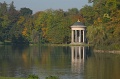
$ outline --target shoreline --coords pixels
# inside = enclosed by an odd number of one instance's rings
[[[120,54],[120,50],[98,50],[94,49],[93,51],[97,53],[109,53],[116,54]]]
[[[34,44],[30,43],[28,46],[40,45],[43,46],[92,46],[92,44],[87,44],[83,43],[79,44],[70,44],[72,43],[68,44]],[[111,50],[107,50],[101,49],[102,50],[98,49],[93,49],[93,52],[100,53],[107,53],[120,54],[120,50],[114,50],[116,49]],[[25,44],[17,44],[15,45],[10,42],[4,42],[6,43],[0,42],[0,46],[7,45],[13,45],[14,46],[19,45],[17,46],[22,45],[27,45]]]
[[[44,44],[35,44],[31,43],[27,44],[13,44],[10,42],[0,42],[0,45],[14,45],[12,46],[16,45],[20,46],[18,45],[26,45],[30,46],[35,45],[48,46],[93,46],[91,44],[87,44],[83,43],[79,44],[75,43],[76,44],[72,43],[74,44],[69,43],[71,44],[48,44],[50,43],[46,44],[48,43]]]

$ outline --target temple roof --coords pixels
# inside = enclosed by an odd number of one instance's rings
[[[87,27],[85,26],[84,25],[84,24],[78,20],[78,21],[74,23],[71,27]]]

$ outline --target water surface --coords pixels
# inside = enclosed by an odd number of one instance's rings
[[[31,74],[39,75],[40,79],[45,79],[45,77],[47,77],[51,75],[55,76],[59,76],[60,79],[120,79],[120,55],[118,54],[116,54],[94,53],[90,48],[78,46],[65,47],[67,46],[61,47],[63,46],[27,46],[29,47],[21,46],[0,46],[0,76],[15,77],[26,77]]]

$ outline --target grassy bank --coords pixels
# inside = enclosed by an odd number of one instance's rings
[[[26,78],[22,78],[10,77],[0,77],[0,79],[41,79],[36,75],[30,75]],[[55,76],[49,76],[44,79],[61,79],[59,77]]]
[[[83,44],[40,44],[40,45],[45,46],[92,46],[89,44],[81,43]],[[6,41],[4,42],[0,42],[0,45],[12,45],[11,41]],[[31,45],[39,45],[39,44],[40,43],[35,44],[33,43],[28,44]],[[23,43],[22,45],[24,45]],[[14,45],[14,44],[13,43],[13,45]],[[18,43],[18,45],[19,45],[19,44]]]
[[[10,77],[0,77],[0,79],[24,79],[26,78],[22,78]]]
[[[94,49],[93,51],[95,52],[102,53],[111,53],[116,54],[120,54],[120,51],[118,50],[98,50]]]
[[[43,44],[41,45],[48,46],[91,46],[88,44]]]
[[[4,42],[0,42],[0,45],[11,45],[11,41],[6,41]]]
[[[109,45],[102,45],[92,47],[95,49],[92,51],[100,53],[113,53],[120,54],[120,45],[113,44],[111,45],[107,46]]]
[[[113,44],[111,45],[107,46],[109,45],[102,45],[94,46],[94,49],[99,50],[109,50],[107,51],[116,50],[120,50],[120,45]]]

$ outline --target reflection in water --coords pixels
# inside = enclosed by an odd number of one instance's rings
[[[120,79],[120,54],[110,54],[106,52],[107,53],[94,53],[93,57],[92,55],[89,59],[87,59],[85,67],[85,74],[84,72],[85,76],[85,79]]]
[[[71,68],[73,73],[83,73],[84,67],[84,61],[86,57],[86,54],[85,47],[81,46],[72,46],[71,49]]]
[[[70,70],[70,47],[50,46],[32,46],[24,48],[23,46],[23,48],[8,46],[1,46],[0,49],[0,76],[4,76],[17,77],[25,77],[31,74],[35,74],[39,76],[40,78],[41,79],[46,79],[44,78],[50,75],[53,75],[60,76],[61,79],[64,79],[66,76],[66,79],[70,79],[71,76],[74,76],[69,72]]]
[[[39,75],[40,79],[46,79],[44,78],[50,75],[60,76],[60,79],[120,79],[120,55],[112,54],[93,53],[90,53],[91,49],[87,50],[87,47],[79,46],[73,46],[69,47],[63,46],[64,47],[58,46],[40,46],[20,47],[4,46],[0,46],[0,76],[19,77],[25,77],[31,74]]]

